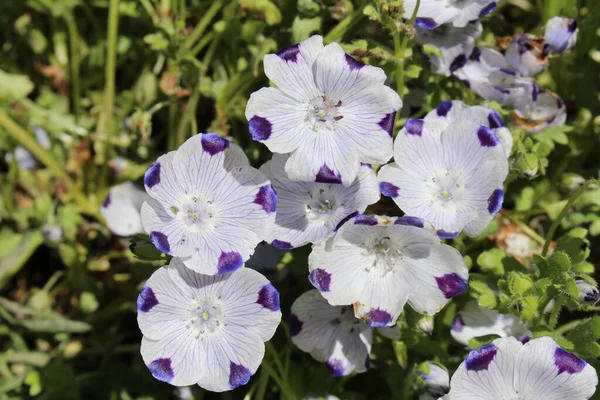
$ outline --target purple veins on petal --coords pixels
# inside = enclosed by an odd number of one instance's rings
[[[500,144],[500,142],[498,138],[493,131],[489,128],[482,126],[480,126],[477,132],[477,135],[480,142],[481,146],[488,147],[493,147]]]
[[[287,62],[297,62],[297,58],[299,51],[300,53],[299,44],[296,44],[281,50],[275,53],[276,55]]]
[[[279,293],[275,287],[271,284],[267,284],[260,289],[256,303],[257,303],[266,308],[272,311],[276,311],[280,310],[280,302]]]
[[[167,236],[164,233],[156,231],[152,231],[150,234],[150,239],[153,245],[159,250],[164,253],[169,254],[170,250],[170,247]]]
[[[277,197],[276,193],[271,185],[269,184],[261,186],[255,198],[254,203],[260,205],[266,213],[271,213],[276,211]]]
[[[364,68],[365,64],[355,59],[347,54],[345,54],[345,60],[349,67],[350,71],[356,70],[360,70],[363,66]]]
[[[226,139],[216,134],[212,133],[206,133],[208,134],[203,134],[201,139],[201,143],[203,150],[210,154],[212,156],[221,152],[222,152],[229,147],[229,141]]]
[[[253,139],[257,141],[262,141],[267,140],[271,136],[272,130],[272,124],[265,118],[256,115],[250,119],[249,124],[249,130]]]
[[[464,321],[463,321],[461,316],[459,315],[457,315],[454,319],[451,325],[451,329],[456,332],[462,332],[462,331],[464,327]]]
[[[451,73],[453,73],[459,69],[465,66],[467,59],[465,55],[461,54],[454,59],[450,65],[449,69]]]
[[[437,115],[441,117],[445,117],[448,113],[452,107],[452,101],[450,100],[445,100],[440,103],[440,104],[436,109],[436,111]]]
[[[448,232],[444,230],[440,229],[436,231],[437,235],[440,239],[453,239],[459,236],[459,232]]]
[[[405,128],[407,134],[421,136],[422,134],[423,127],[424,123],[424,121],[420,119],[414,119],[410,118],[406,121]]]
[[[146,170],[144,177],[144,183],[146,187],[151,188],[156,185],[160,183],[160,171],[161,167],[160,163],[156,161]]]
[[[412,226],[422,228],[424,227],[424,222],[421,218],[408,216],[404,216],[402,217],[398,217],[394,223],[396,225],[401,225]]]
[[[337,359],[330,359],[326,362],[326,366],[332,375],[333,376],[343,376],[344,372],[344,369],[342,361]]]
[[[500,115],[494,110],[492,110],[488,115],[487,119],[491,129],[495,129],[506,126],[503,121]]]
[[[388,133],[390,137],[393,137],[393,132],[395,119],[396,115],[396,111],[395,111],[385,115],[380,121],[378,124],[382,129]]]
[[[291,243],[284,241],[276,239],[271,242],[272,243],[270,244],[279,249],[286,250],[293,249],[294,247]]]
[[[317,268],[310,272],[309,276],[309,280],[313,286],[321,292],[328,292],[330,289],[331,278],[331,274],[321,268]]]
[[[389,182],[380,182],[379,185],[380,190],[382,195],[393,198],[396,198],[399,194],[399,192],[400,188]]]
[[[425,29],[434,29],[438,25],[434,19],[433,18],[423,17],[419,17],[415,19],[414,24],[419,27]]]
[[[356,211],[352,213],[343,218],[336,226],[334,230],[334,232],[337,232],[341,226],[345,224],[345,223],[359,214],[358,211]]]
[[[290,313],[289,328],[290,336],[295,336],[300,333],[301,329],[302,329],[303,323],[298,317],[297,315],[292,313],[291,315]]]
[[[502,206],[504,197],[504,193],[502,189],[496,189],[490,196],[488,200],[488,210],[491,215],[494,215],[499,212]]]
[[[354,224],[357,225],[365,225],[374,226],[378,224],[377,218],[375,216],[369,215],[364,215],[360,214],[355,217]]]
[[[237,252],[234,251],[230,252],[221,252],[218,261],[217,267],[218,273],[225,273],[232,272],[236,270],[243,265],[243,260],[241,254]]]
[[[231,362],[230,363],[229,383],[232,390],[240,386],[247,384],[250,379],[252,375],[249,369],[242,365]]]
[[[324,163],[320,168],[316,176],[315,181],[321,183],[342,183],[341,175],[337,174]]]
[[[170,382],[174,376],[174,373],[171,364],[171,358],[160,358],[153,361],[147,366],[151,373],[153,377],[161,381],[166,382]]]
[[[586,364],[585,361],[559,347],[557,347],[554,353],[554,363],[558,368],[558,374],[565,372],[572,374],[578,373],[582,371]]]
[[[480,11],[479,16],[481,18],[495,10],[497,5],[496,2],[493,2],[489,4]]]
[[[486,370],[494,358],[498,350],[497,346],[492,343],[477,349],[470,351],[465,361],[467,370],[471,371],[475,371]]]
[[[137,310],[143,312],[147,312],[151,310],[155,306],[159,304],[159,303],[152,289],[148,286],[144,286],[138,296],[137,301]]]
[[[107,208],[111,203],[111,199],[110,192],[109,192],[106,197],[102,205],[102,207]]]
[[[442,292],[447,299],[451,298],[460,294],[467,290],[467,281],[455,273],[450,273],[439,277],[435,277],[438,287]]]
[[[388,325],[392,320],[391,315],[386,311],[379,308],[371,309],[366,315],[366,321],[369,326],[374,327],[384,327]]]
[[[480,48],[476,47],[474,47],[469,57],[469,60],[479,62],[482,53]]]

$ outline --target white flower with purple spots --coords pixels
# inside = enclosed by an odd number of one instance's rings
[[[416,32],[417,38],[428,44],[435,46],[440,50],[442,56],[434,55],[427,56],[432,65],[432,70],[436,73],[448,76],[464,66],[467,62],[467,58],[474,49],[475,41],[482,33],[482,27],[480,22],[472,22],[463,27],[456,27],[449,24],[445,24],[433,29],[416,28]]]
[[[196,384],[207,390],[218,392],[230,390],[245,384],[256,371],[261,363],[265,352],[264,342],[272,338],[281,319],[279,293],[262,274],[248,268],[231,273],[211,276],[199,274],[184,266],[181,259],[174,258],[168,266],[159,269],[148,279],[137,300],[138,324],[143,334],[141,352],[145,364],[156,379],[178,386],[184,386]]]
[[[268,176],[277,194],[277,210],[275,224],[267,234],[267,241],[278,248],[289,249],[320,241],[325,239],[335,232],[338,226],[359,212],[364,212],[367,206],[377,202],[380,198],[380,194],[378,182],[376,175],[369,165],[364,164],[360,167],[357,178],[351,185],[347,186],[332,183],[300,182],[290,180],[285,170],[285,166],[288,156],[274,154],[272,160],[261,166],[261,171]]]
[[[325,242],[315,244],[309,258],[309,280],[318,289],[331,305],[353,305],[355,316],[373,327],[393,326],[407,301],[419,313],[432,315],[440,311],[449,300],[467,289],[468,270],[460,253],[450,246],[442,244],[430,225],[419,218],[407,217],[390,218],[371,215],[358,215],[342,226],[334,237]]]
[[[447,370],[434,363],[428,362],[425,366],[421,366],[416,372],[425,383],[425,387],[430,394],[439,396],[443,396],[449,392],[449,382],[450,378]]]
[[[151,198],[146,193],[131,182],[127,182],[111,187],[99,211],[103,217],[108,228],[115,234],[119,236],[129,236],[145,232],[142,223],[142,219],[140,214],[143,203]]]
[[[501,399],[538,400],[581,400],[588,399],[594,394],[598,379],[595,369],[585,361],[561,348],[552,338],[546,337],[531,340],[524,344],[514,337],[496,339],[493,343],[471,351],[452,377],[449,396],[451,400],[497,400]]]
[[[525,105],[525,106],[517,108],[511,113],[511,117],[518,125],[526,130],[530,134],[537,133],[551,127],[558,127],[564,125],[567,117],[566,106],[564,102],[558,95],[551,91],[547,90],[540,90],[539,94],[534,102]]]
[[[496,9],[497,5],[497,1],[487,0],[421,0],[415,21],[415,26],[425,29],[433,29],[443,24],[450,23],[457,27],[464,27],[470,22],[487,15]],[[404,17],[410,20],[417,4],[417,0],[405,0],[401,3],[405,10]]]
[[[292,306],[289,324],[289,330],[294,344],[302,350],[311,354],[317,361],[324,362],[333,376],[344,376],[354,372],[364,372],[369,368],[370,360],[370,354],[373,338],[373,329],[355,317],[351,306],[331,306],[317,290],[309,290],[296,299]]]
[[[309,181],[350,185],[358,175],[361,163],[383,164],[392,157],[392,138],[396,113],[402,106],[402,101],[396,92],[383,84],[387,77],[382,69],[364,64],[347,55],[336,42],[323,47],[322,36],[313,36],[303,42],[264,57],[265,73],[278,88],[264,88],[252,94],[247,105],[246,114],[253,139],[264,143],[273,153],[291,154],[284,167],[290,180]]]
[[[529,333],[526,328],[518,318],[512,315],[506,314],[501,314],[496,311],[479,306],[476,301],[469,301],[455,318],[451,326],[451,334],[454,339],[467,346],[470,339],[482,336],[493,334],[503,337],[513,336],[520,337],[525,336]]]
[[[513,144],[513,138],[511,133],[504,123],[497,111],[483,106],[469,106],[458,100],[443,100],[436,109],[427,114],[424,118],[425,120],[436,119],[442,119],[450,123],[464,120],[468,120],[491,129],[500,141],[507,157],[510,155]]]
[[[579,291],[579,295],[578,299],[581,304],[585,306],[592,306],[598,304],[600,301],[600,292],[598,288],[585,281],[585,280],[580,279],[576,281],[576,285]]]
[[[550,19],[546,24],[544,36],[552,52],[561,54],[574,47],[577,41],[578,33],[577,21],[574,19],[570,19],[556,16]]]
[[[264,174],[249,166],[248,161],[240,147],[215,134],[198,134],[189,139],[178,149],[160,157],[146,172],[144,179],[146,190],[151,197],[142,207],[142,223],[152,242],[159,250],[176,257],[182,257],[185,265],[195,271],[209,275],[234,271],[243,265],[253,252],[256,245],[264,239],[275,218],[277,197],[268,179]]]
[[[541,72],[547,68],[548,64],[548,45],[544,39],[528,33],[522,33],[514,38],[506,50],[505,57],[509,65],[520,74],[524,76],[532,76]]]
[[[435,227],[440,238],[456,238],[461,231],[472,237],[482,233],[497,212],[501,209],[504,196],[503,183],[508,173],[508,160],[500,141],[492,129],[465,118],[451,122],[442,118],[408,119],[405,126],[398,135],[395,142],[395,163],[389,164],[381,168],[378,175],[383,194],[392,198],[406,214],[415,216],[430,222]],[[442,103],[442,113],[452,103]]]

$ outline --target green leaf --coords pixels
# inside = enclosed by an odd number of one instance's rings
[[[281,23],[282,19],[282,15],[278,7],[272,2],[268,0],[242,0],[240,5],[244,8],[258,12],[263,14],[266,21],[268,25],[275,25]]]
[[[308,38],[312,34],[320,31],[322,22],[322,17],[307,18],[303,18],[296,16],[292,25],[292,34],[294,42],[300,42]]]
[[[398,363],[402,368],[406,369],[408,365],[408,349],[406,344],[402,341],[394,341],[392,344],[395,352]]]
[[[517,295],[522,295],[532,289],[533,285],[532,279],[528,275],[521,273],[511,272],[508,279],[510,292]]]
[[[559,251],[555,251],[548,260],[548,265],[550,269],[557,272],[560,271],[569,271],[571,266],[571,261],[569,257],[566,253]]]
[[[528,320],[532,320],[538,316],[538,297],[531,295],[533,296],[527,296],[520,300],[521,308],[520,314],[523,319]]]
[[[143,37],[144,42],[148,44],[152,50],[157,51],[166,51],[169,45],[169,41],[164,37],[163,33],[157,33],[149,34]]]
[[[146,235],[142,235],[140,234],[131,240],[131,243],[129,247],[131,252],[139,259],[149,261],[166,260],[167,256],[156,248],[151,242],[149,237]]]
[[[469,283],[469,287],[478,294],[477,299],[478,303],[483,307],[492,309],[496,307],[497,303],[496,297],[490,288],[484,283],[480,281],[471,280]]]
[[[490,334],[482,336],[476,337],[469,339],[468,343],[471,348],[476,349],[489,344],[493,342],[495,339],[500,338],[500,336],[496,334]]]
[[[43,243],[43,234],[39,231],[28,232],[24,234],[17,234],[5,228],[0,231],[0,243],[3,243],[0,247],[0,287],[4,286],[21,268],[38,247]]]
[[[588,357],[600,357],[600,345],[596,343],[599,338],[600,340],[600,317],[593,317],[573,329],[567,336],[568,339],[573,342],[576,351],[583,356]]]
[[[502,260],[506,257],[506,253],[498,248],[494,248],[490,250],[485,252],[484,252],[479,255],[477,259],[477,263],[484,271],[491,272],[498,277],[503,276],[505,272]]]
[[[92,328],[89,324],[79,321],[74,321],[58,316],[41,316],[34,319],[22,321],[19,323],[27,329],[34,332],[57,333],[65,332],[68,333],[83,333],[88,331]]]
[[[34,87],[34,85],[27,75],[10,74],[0,70],[0,102],[5,102],[19,100],[26,98],[30,94]]]

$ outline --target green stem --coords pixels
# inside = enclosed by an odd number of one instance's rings
[[[283,365],[279,358],[279,356],[276,350],[272,344],[271,342],[267,342],[266,347],[267,351],[273,360],[274,360],[279,373],[282,377],[284,379],[288,378],[284,375],[285,371],[285,370]]]
[[[209,43],[213,40],[214,36],[214,32],[213,34],[212,32],[205,35],[191,50],[192,55],[195,56]]]
[[[558,317],[561,309],[565,300],[564,296],[560,295],[559,294],[557,301],[552,310],[549,319],[549,325],[552,330],[556,327],[558,321]]]
[[[343,37],[346,32],[351,28],[351,26],[359,22],[364,16],[362,9],[360,9],[355,11],[349,15],[341,21],[324,37],[324,43],[327,44],[336,41],[340,41]]]
[[[503,214],[510,220],[515,224],[528,236],[537,242],[541,245],[545,243],[544,238],[543,238],[539,235],[532,229],[524,223],[519,220],[513,215],[506,213],[508,214]]]
[[[284,397],[290,400],[297,400],[293,392],[289,386],[277,375],[275,371],[271,365],[267,360],[263,359],[261,366],[265,369],[270,376],[276,383],[279,387]]]
[[[4,111],[0,110],[0,126],[4,127],[7,133],[21,144],[41,162],[47,167],[59,178],[63,179],[69,187],[69,191],[72,195],[76,203],[84,213],[94,216],[98,218],[98,212],[91,205],[87,198],[79,189],[71,177],[65,172],[61,166],[48,151],[41,147],[39,143],[20,126],[13,121]]]
[[[393,36],[395,54],[396,68],[396,87],[399,97],[403,96],[405,82],[404,71],[404,65],[405,67],[404,59],[408,42],[408,36],[405,31],[402,36],[402,40],[400,42],[400,31],[396,31]],[[420,6],[420,0],[417,0],[413,13],[407,25],[413,25],[417,15],[418,10]],[[396,122],[399,117],[399,113],[396,113]]]
[[[70,74],[70,78],[72,93],[72,99],[76,123],[81,113],[81,106],[80,102],[81,98],[80,81],[80,75],[79,71],[80,69],[79,46],[79,36],[76,23],[72,12],[70,12],[65,15],[65,19],[70,40],[70,63],[71,67]]]
[[[187,126],[195,119],[195,114],[200,95],[200,91],[196,88],[188,101],[187,105],[182,118],[178,126],[177,133],[177,143],[180,144],[184,143],[186,139]]]
[[[572,195],[569,199],[557,218],[551,226],[546,237],[544,245],[542,252],[542,256],[545,257],[547,253],[555,233],[563,219],[579,196],[591,185],[598,184],[597,180],[591,179],[593,180],[589,180]]]
[[[220,10],[223,5],[223,0],[213,1],[210,7],[205,13],[192,32],[185,42],[185,47],[191,49],[196,41],[200,38],[211,21],[214,17]]]
[[[259,378],[258,390],[255,398],[258,400],[263,400],[265,395],[270,375],[269,374],[266,369],[262,368],[261,371]]]
[[[563,334],[575,328],[584,322],[586,321],[584,320],[575,320],[563,325],[554,331],[558,334]]]

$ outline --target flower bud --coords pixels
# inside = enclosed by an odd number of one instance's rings
[[[441,396],[449,392],[449,375],[447,371],[443,368],[436,364],[432,363],[428,363],[425,365],[421,366],[417,372],[419,376],[425,383],[426,388],[430,393],[439,395]],[[423,370],[429,370],[427,372]]]
[[[553,17],[547,22],[544,35],[551,52],[561,54],[573,47],[576,43],[578,34],[577,22],[575,19],[571,19],[559,17]]]
[[[600,299],[600,292],[597,287],[594,286],[583,280],[577,280],[576,284],[579,290],[579,297],[578,299],[582,305],[587,306],[591,305],[595,305]]]

